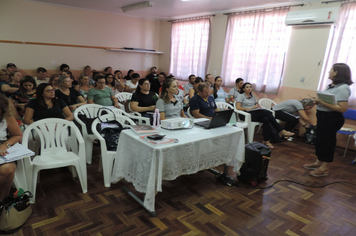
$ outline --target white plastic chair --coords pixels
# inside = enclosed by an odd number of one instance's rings
[[[188,106],[187,113],[189,117],[189,118],[193,118],[194,120],[194,116],[191,114],[190,110],[190,106],[189,108]]]
[[[136,112],[132,113],[128,113],[123,110],[119,109],[114,109],[115,114],[116,114],[128,117],[129,118],[133,121],[138,125],[150,125],[150,119],[147,117],[142,117],[140,113]],[[138,113],[139,115],[135,114]]]
[[[259,101],[259,105],[263,108],[270,110],[271,110],[272,106],[272,105],[276,105],[277,103],[270,99],[266,98],[261,98]]]
[[[233,109],[234,111],[234,115],[232,115],[229,123],[236,123],[238,126],[239,127],[243,129],[248,128],[248,123],[245,118],[245,121],[243,121],[240,119],[239,118],[239,114],[241,115],[245,115],[242,112],[233,107],[234,106],[230,104],[225,102],[216,102],[217,107],[220,109]]]
[[[131,100],[132,94],[132,93],[125,92],[121,92],[115,95],[119,102],[121,103],[128,100]]]
[[[92,162],[93,142],[96,138],[94,134],[91,133],[93,132],[88,132],[86,125],[78,116],[79,114],[83,114],[87,116],[89,118],[96,118],[97,116],[98,110],[103,107],[103,106],[96,104],[88,104],[81,106],[74,111],[74,118],[81,126],[82,134],[85,141],[86,158],[86,162],[89,164],[93,163]]]
[[[75,166],[81,185],[83,193],[87,193],[87,173],[86,166],[85,147],[84,140],[77,126],[72,122],[62,119],[54,118],[50,118],[37,121],[28,126],[23,135],[22,145],[24,145],[27,149],[32,130],[37,133],[40,140],[40,155],[36,155],[33,159],[29,158],[25,158],[25,170],[30,191],[32,192],[33,196],[31,203],[35,203],[37,180],[40,169],[51,169],[69,166]],[[74,142],[78,144],[78,154],[68,150],[68,127],[71,133],[70,136],[71,142]]]
[[[103,170],[104,184],[107,188],[111,186],[111,181],[110,181],[115,158],[116,156],[116,151],[108,151],[107,148],[105,140],[96,129],[97,125],[98,124],[102,122],[100,121],[110,121],[115,120],[119,122],[125,129],[125,127],[129,127],[132,125],[137,125],[129,118],[121,115],[110,113],[105,115],[104,115],[99,118],[95,119],[92,125],[92,129],[94,134],[99,141],[100,142],[101,152],[101,156],[102,166]]]
[[[234,107],[238,112],[240,114],[244,116],[245,118],[245,122],[247,123],[248,127],[248,140],[250,143],[253,142],[253,139],[255,131],[255,127],[257,126],[261,126],[263,124],[259,122],[253,122],[251,119],[251,114],[247,112],[238,110],[236,108],[236,100],[234,103]]]

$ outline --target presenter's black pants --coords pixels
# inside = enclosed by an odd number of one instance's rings
[[[251,121],[258,122],[262,122],[263,124],[263,133],[262,133],[264,142],[265,141],[269,141],[270,140],[271,130],[271,125],[279,132],[281,132],[283,130],[282,128],[276,120],[272,113],[273,112],[271,112],[267,110],[257,110],[255,111],[249,112],[251,115]]]
[[[319,161],[326,162],[333,162],[334,155],[335,151],[336,141],[336,136],[337,132],[343,125],[345,120],[343,114],[339,112],[326,112],[317,110],[317,115],[316,141],[315,147],[316,149],[316,155]]]
[[[299,122],[299,116],[294,115],[284,111],[278,110],[279,111],[275,111],[275,118],[286,122],[284,129],[288,131],[292,131],[292,130]]]

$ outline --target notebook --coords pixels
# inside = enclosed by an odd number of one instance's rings
[[[194,122],[195,125],[201,126],[207,129],[221,127],[221,126],[225,126],[229,122],[233,112],[232,108],[227,110],[223,110],[215,112],[212,118],[212,120],[202,121],[198,122]]]

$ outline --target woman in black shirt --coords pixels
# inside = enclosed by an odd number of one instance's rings
[[[66,77],[60,76],[58,80],[59,91],[57,89],[55,94],[57,98],[62,99],[69,107],[69,109],[73,111],[75,109],[82,105],[86,104],[85,100],[80,93],[76,89],[72,88],[72,83],[70,78]]]
[[[142,79],[137,83],[139,83],[136,90],[131,99],[131,104],[130,104],[132,112],[133,111],[139,112],[143,115],[142,116],[149,117],[151,116],[146,113],[149,112],[154,112],[156,108],[155,104],[158,98],[155,92],[151,91],[150,90],[150,83],[148,79]]]
[[[74,119],[73,115],[69,109],[69,108],[64,102],[64,101],[55,97],[55,91],[52,86],[48,83],[42,83],[37,87],[36,94],[36,99],[31,100],[28,104],[25,111],[24,123],[28,125],[38,120],[49,118],[64,118],[67,120],[71,121]]]

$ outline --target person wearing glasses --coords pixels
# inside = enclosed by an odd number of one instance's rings
[[[151,85],[149,81],[150,80],[146,78],[138,81],[138,85],[135,93],[132,95],[131,102],[130,106],[132,111],[139,112],[143,115],[141,116],[152,118],[152,115],[151,115],[146,112],[154,112],[156,108],[156,102],[158,98],[155,92],[149,90]]]
[[[30,100],[26,108],[25,112],[24,123],[29,125],[39,120],[49,118],[63,118],[71,122],[74,118],[72,113],[66,103],[61,99],[57,99],[55,96],[55,89],[48,83],[42,83],[37,87],[36,92],[36,99]]]
[[[2,69],[0,71],[0,86],[4,83],[10,82],[9,72],[8,74],[7,70],[3,69]]]
[[[1,91],[6,97],[10,98],[13,94],[15,91],[19,90],[20,82],[20,81],[23,77],[21,73],[22,72],[17,71],[10,73],[10,81],[12,82],[4,83],[1,86]]]
[[[131,80],[127,80],[125,86],[124,92],[125,90],[125,92],[134,93],[138,85],[138,81],[140,80],[140,75],[137,73],[133,73],[130,79]]]
[[[88,104],[98,104],[104,106],[114,106],[118,108],[120,108],[118,104],[118,101],[110,87],[106,87],[106,80],[104,76],[99,76],[95,78],[95,87],[89,90],[88,95]]]

